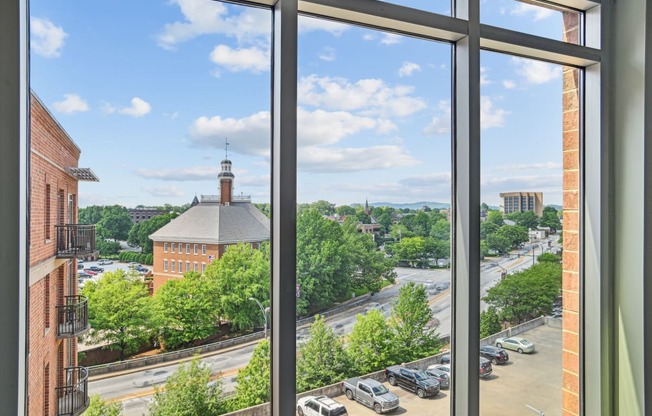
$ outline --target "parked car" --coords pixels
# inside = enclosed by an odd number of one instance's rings
[[[83,272],[79,272],[78,274],[78,278],[82,279],[86,279],[91,278],[91,275],[87,273]]]
[[[104,269],[97,266],[91,266],[87,269],[94,271],[98,273],[100,273],[104,272]]]
[[[94,276],[98,274],[98,272],[94,271],[89,268],[88,269],[84,269],[84,272],[92,276]]]
[[[297,411],[300,416],[348,416],[345,406],[329,397],[325,396],[306,396],[299,399],[297,405]]]
[[[452,377],[452,372],[450,364],[436,364],[428,366],[426,370],[427,371],[435,370],[437,371],[445,373],[448,375],[449,382],[449,384]]]
[[[515,337],[505,338],[500,338],[496,339],[495,344],[497,347],[502,348],[513,350],[519,353],[530,353],[535,351],[535,345],[529,341],[521,337]]]
[[[84,269],[84,265],[82,263],[78,263],[78,270],[82,270]]]
[[[142,373],[142,378],[133,381],[133,385],[137,387],[145,387],[149,386],[162,384],[166,381],[170,374],[167,370],[147,370]]]
[[[441,389],[438,381],[423,371],[411,368],[404,367],[396,364],[385,369],[385,374],[390,385],[395,386],[399,386],[409,391],[416,393],[419,398],[423,398],[437,395]]]
[[[136,268],[136,272],[137,271],[141,273],[146,273],[150,270],[140,265],[139,264]]]
[[[486,359],[487,358],[480,357],[479,377],[483,378],[487,377],[492,373],[493,369],[493,368],[490,360]]]
[[[440,357],[439,362],[442,364],[450,364],[451,358],[450,354],[445,354]]]
[[[492,365],[503,364],[509,362],[509,356],[507,352],[502,348],[497,347],[489,345],[480,347],[480,355],[485,358],[491,361]]]
[[[438,381],[441,389],[448,389],[450,386],[450,376],[448,372],[442,370],[434,369],[428,369],[424,372]]]
[[[108,265],[113,264],[113,261],[105,259],[103,259],[98,262],[98,265]]]
[[[363,379],[358,377],[354,377],[346,380],[342,383],[342,387],[346,396],[350,400],[354,400],[374,410],[378,414],[389,412],[393,411],[399,407],[399,400],[397,396],[389,391],[382,383],[372,379]]]

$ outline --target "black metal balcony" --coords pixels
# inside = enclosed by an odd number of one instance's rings
[[[57,416],[77,416],[82,414],[89,406],[88,381],[88,370],[83,367],[70,367],[65,369],[65,381],[66,385],[61,387],[56,387],[57,399]]]
[[[62,258],[73,258],[79,256],[83,256],[94,253],[96,249],[96,234],[95,225],[79,224],[68,224],[64,225],[59,225],[55,226],[57,238],[57,257]]]
[[[69,338],[78,336],[88,331],[90,328],[88,321],[88,315],[87,300],[85,296],[78,295],[64,297],[64,304],[57,305],[57,332],[56,336],[59,338]]]

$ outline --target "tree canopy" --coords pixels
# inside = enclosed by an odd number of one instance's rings
[[[82,294],[88,298],[88,315],[91,328],[88,337],[95,343],[109,344],[109,348],[120,350],[120,360],[125,360],[125,355],[134,352],[148,339],[152,332],[151,323],[151,313],[149,292],[144,282],[136,275],[126,273],[123,269],[105,273],[99,281],[88,281],[82,290]]]
[[[270,375],[270,345],[268,340],[262,340],[256,347],[248,364],[243,368],[238,371],[237,384],[235,388],[235,396],[233,400],[238,409],[249,407],[264,403],[269,402],[271,396]]]
[[[142,248],[142,252],[148,254],[153,252],[153,241],[148,237],[152,234],[167,224],[173,219],[177,217],[177,213],[171,213],[156,216],[136,224],[132,228],[128,234],[127,241],[131,246],[138,246]]]

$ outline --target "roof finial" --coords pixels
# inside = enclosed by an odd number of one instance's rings
[[[228,142],[228,138],[225,138],[225,159],[228,159],[228,147],[229,143]]]

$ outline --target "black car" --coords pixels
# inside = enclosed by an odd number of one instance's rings
[[[493,365],[499,364],[503,364],[509,361],[509,355],[504,349],[489,345],[480,347],[480,355],[485,358],[491,361]]]
[[[424,398],[430,396],[434,396],[438,394],[440,390],[440,385],[437,379],[434,378],[422,371],[397,365],[385,368],[385,374],[390,385],[395,386],[399,386],[405,389],[416,393],[419,398]]]
[[[423,371],[428,375],[438,380],[441,389],[448,389],[450,386],[450,379],[449,374],[444,371],[435,369],[427,369]]]
[[[485,358],[481,357],[480,358],[480,370],[479,377],[483,378],[487,377],[491,374],[493,369],[492,366],[491,361]]]
[[[104,271],[104,269],[97,266],[92,266],[87,269],[100,273]]]

